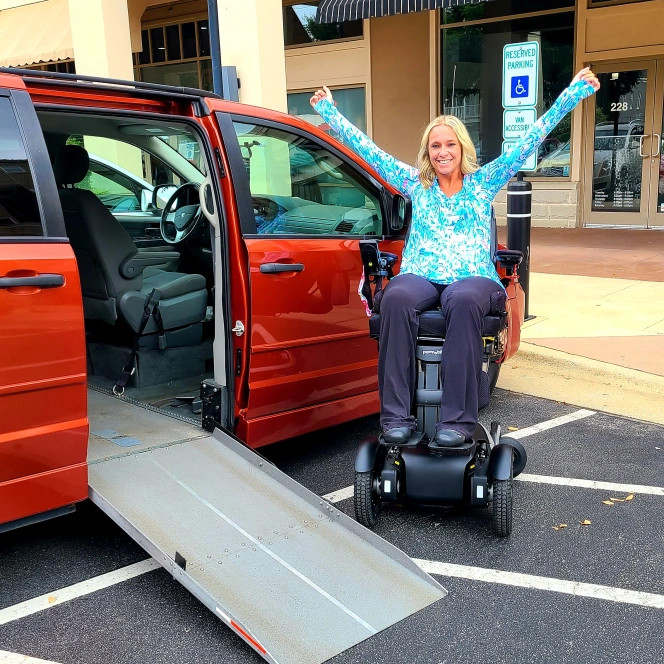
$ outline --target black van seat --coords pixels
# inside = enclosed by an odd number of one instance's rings
[[[114,326],[119,319],[130,327],[134,334],[150,334],[158,331],[158,323],[152,315],[142,332],[140,326],[145,306],[154,288],[160,292],[159,309],[165,331],[201,322],[205,317],[208,298],[205,279],[202,275],[171,272],[150,268],[146,274],[136,246],[127,232],[100,200],[90,191],[72,188],[88,173],[89,159],[86,149],[75,145],[64,145],[54,160],[54,171],[62,205],[67,233],[77,259],[83,297],[85,319],[97,320]],[[177,252],[169,252],[177,259]]]

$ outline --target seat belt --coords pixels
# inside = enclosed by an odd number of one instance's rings
[[[132,350],[122,370],[121,375],[112,389],[113,393],[117,396],[122,396],[126,386],[130,378],[135,372],[135,362],[138,352],[139,340],[151,316],[153,316],[158,328],[158,346],[160,350],[165,350],[167,346],[162,316],[159,307],[159,301],[161,297],[161,292],[155,287],[148,297],[145,304],[138,330],[134,338],[134,342]]]

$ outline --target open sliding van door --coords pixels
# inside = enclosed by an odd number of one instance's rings
[[[63,511],[70,505],[87,497],[87,470],[86,457],[88,434],[84,322],[76,260],[66,237],[58,193],[43,137],[32,102],[20,77],[0,74],[0,529],[13,527],[38,514],[54,515]]]

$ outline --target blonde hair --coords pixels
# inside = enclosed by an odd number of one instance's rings
[[[461,146],[461,170],[464,175],[472,173],[478,170],[476,149],[463,122],[453,115],[441,115],[430,122],[423,134],[416,164],[419,171],[419,178],[425,189],[431,187],[437,176],[429,158],[428,149],[429,137],[433,128],[442,125],[449,126],[455,134]]]

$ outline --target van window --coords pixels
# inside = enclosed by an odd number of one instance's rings
[[[333,236],[360,235],[377,235],[382,233],[382,217],[378,189],[339,157],[308,138],[279,129],[235,121],[234,125],[249,180],[258,234],[318,235]]]
[[[68,138],[68,143],[83,146],[88,152],[90,163],[88,172],[82,180],[74,185],[77,189],[85,189],[94,193],[111,212],[115,213],[140,211],[142,196],[150,200],[154,186],[165,184],[182,185],[186,180],[180,176],[160,158],[130,143],[102,137],[82,135],[73,135]],[[169,145],[168,153],[177,153],[200,171],[201,158],[196,139],[186,131],[180,135],[163,137],[157,136],[151,140]]]
[[[132,180],[130,176],[121,172],[105,161],[93,156],[90,160],[89,170],[84,180],[76,184],[76,188],[82,188],[94,192],[110,211],[140,211],[141,189],[148,189],[147,186],[141,186],[138,178]]]
[[[9,98],[0,98],[0,237],[43,236],[44,233],[32,175],[28,162],[25,146]]]

